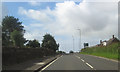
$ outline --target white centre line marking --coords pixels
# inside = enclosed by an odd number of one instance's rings
[[[79,56],[78,58],[80,58]]]
[[[40,72],[41,72],[47,68],[56,61],[63,56],[63,55],[53,61],[42,69]]]
[[[78,57],[77,55],[76,57],[80,59],[79,55]]]
[[[86,66],[87,65],[91,68],[95,70],[97,69],[94,69],[92,65],[91,65],[81,58],[81,59],[85,64],[86,62]],[[75,57],[79,58],[81,57],[77,56]]]
[[[82,58],[81,60],[84,62],[85,62]]]
[[[90,64],[86,63],[89,67],[93,69],[93,68]]]

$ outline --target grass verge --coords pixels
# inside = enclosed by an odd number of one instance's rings
[[[107,46],[103,46],[95,47],[85,48],[81,50],[80,54],[85,54],[98,56],[105,57],[106,58],[118,60],[119,57],[120,59],[119,52],[120,54],[119,49],[119,43],[114,43],[112,44]]]

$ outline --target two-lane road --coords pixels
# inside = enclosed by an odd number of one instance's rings
[[[71,54],[69,55],[63,55],[60,57],[56,59],[56,60],[49,64],[41,70],[118,70],[118,62],[108,60],[92,56],[79,54]]]

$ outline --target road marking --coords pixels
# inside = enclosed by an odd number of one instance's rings
[[[79,56],[78,58],[80,58]]]
[[[86,63],[89,67],[93,69],[93,68],[90,64]]]
[[[76,57],[80,59],[79,55],[78,57],[77,55]],[[85,62],[82,58],[81,60],[84,62]]]
[[[78,57],[77,55],[76,57],[80,59],[79,55]]]
[[[56,61],[63,56],[63,55],[53,61],[42,69],[40,72],[41,72],[47,68]]]
[[[81,58],[82,61],[86,63],[86,65],[87,65],[91,68],[95,70],[97,69],[94,69],[92,65],[91,65]],[[79,58],[81,57],[77,56],[75,57]]]
[[[43,62],[39,62],[41,63],[34,63],[37,65],[42,65],[46,63]]]
[[[84,62],[85,62],[82,58],[81,60]]]

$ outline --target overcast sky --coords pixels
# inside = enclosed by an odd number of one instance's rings
[[[11,15],[20,19],[22,22],[25,28],[26,32],[24,36],[26,38],[30,40],[36,39],[40,41],[41,44],[41,42],[44,34],[49,33],[54,36],[58,44],[59,42],[60,44],[60,50],[68,52],[71,50],[77,51],[82,48],[79,48],[79,42],[80,34],[78,30],[76,29],[80,29],[81,31],[81,44],[83,48],[83,42],[88,42],[90,46],[92,46],[98,44],[99,44],[99,40],[107,40],[112,37],[112,35],[118,36],[118,3],[116,2],[86,2],[86,0],[82,0],[84,1],[75,2],[73,1],[55,2],[37,2],[33,1],[29,2],[8,2],[4,3],[4,6],[7,10],[8,15]],[[73,50],[73,37],[75,46]]]

